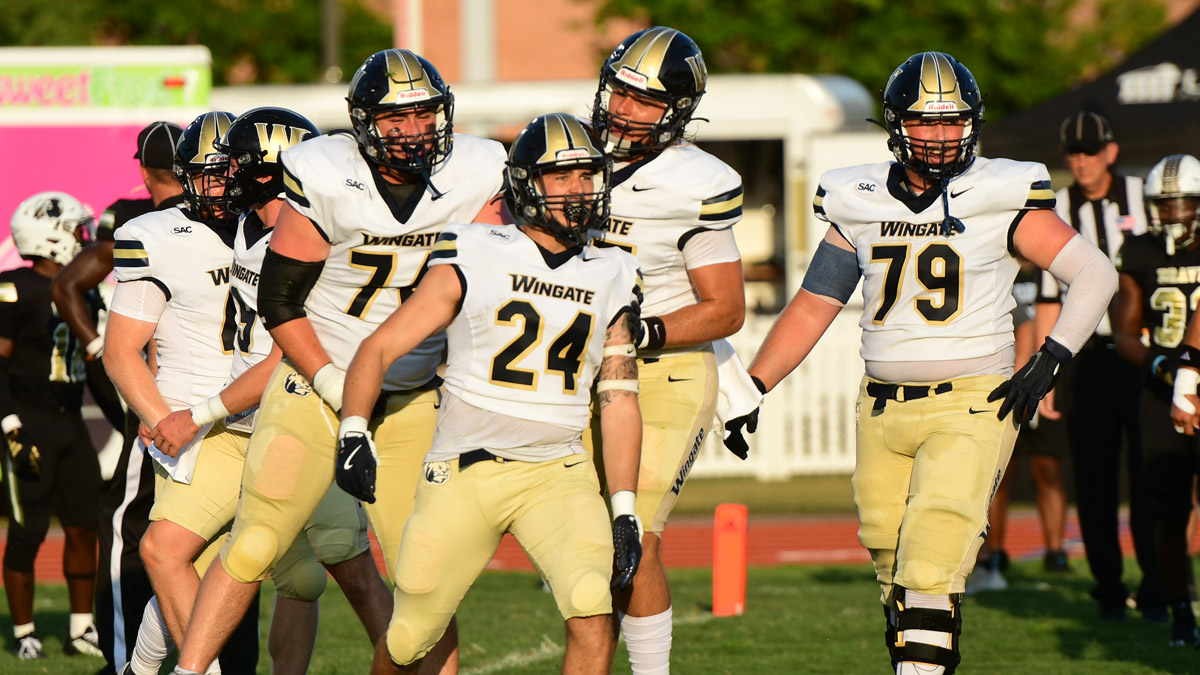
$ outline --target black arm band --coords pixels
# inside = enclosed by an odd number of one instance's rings
[[[644,317],[642,320],[645,325],[647,335],[645,349],[652,350],[660,350],[664,347],[666,340],[665,324],[661,318],[656,316]]]
[[[280,254],[268,247],[262,266],[257,298],[259,315],[265,327],[269,330],[295,319],[305,317],[304,303],[320,275],[325,261],[310,262],[297,260]]]
[[[856,253],[834,245],[822,240],[813,256],[809,267],[802,282],[802,288],[816,295],[830,297],[843,304],[849,300],[858,284],[861,274]]]
[[[15,411],[10,386],[10,377],[9,373],[10,365],[10,357],[0,356],[0,419],[16,412]]]
[[[1182,344],[1179,357],[1181,364],[1196,369],[1200,369],[1200,349],[1187,344]]]

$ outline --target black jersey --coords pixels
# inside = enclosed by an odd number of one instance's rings
[[[128,221],[155,210],[154,201],[148,197],[144,199],[119,199],[108,207],[102,214],[97,224],[96,238],[100,241],[114,241],[113,231]]]
[[[1116,261],[1118,271],[1132,277],[1142,293],[1142,332],[1148,332],[1149,348],[1153,354],[1173,355],[1179,352],[1187,326],[1200,301],[1200,250],[1178,251],[1172,256],[1167,256],[1161,238],[1149,233],[1126,238]]]
[[[9,369],[9,387],[13,401],[29,405],[65,408],[75,410],[81,408],[83,385],[86,379],[84,361],[85,349],[57,314],[50,297],[50,280],[27,266],[0,272],[0,337],[12,340],[14,344]],[[94,320],[99,307],[99,297],[93,291],[87,296]]]

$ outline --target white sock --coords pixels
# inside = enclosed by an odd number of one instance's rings
[[[221,675],[221,667],[220,669],[219,659],[214,659],[206,670],[204,675]]]
[[[924,608],[947,611],[952,611],[953,608],[948,595],[931,595],[918,593],[910,590],[905,590],[905,608]],[[914,629],[902,631],[902,640],[928,644],[948,649],[951,645],[952,634],[944,632]],[[897,666],[896,675],[943,675],[946,667],[933,664],[906,662],[902,662]]]
[[[35,625],[33,621],[28,623],[19,625],[14,625],[14,636],[18,640],[34,632],[35,630]]]
[[[139,627],[134,650],[129,663],[134,675],[157,675],[163,662],[175,646],[167,629],[156,597],[152,597],[146,606]]]
[[[69,637],[74,638],[82,636],[89,626],[93,624],[93,613],[71,613],[69,617]]]
[[[621,633],[625,641],[633,675],[670,675],[670,654],[672,643],[672,610],[669,606],[663,613],[647,617],[637,617],[619,614]]]

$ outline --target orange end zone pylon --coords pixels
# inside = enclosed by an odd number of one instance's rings
[[[744,614],[748,550],[747,522],[748,508],[745,504],[721,504],[716,508],[714,527],[713,588],[713,616],[737,616]]]

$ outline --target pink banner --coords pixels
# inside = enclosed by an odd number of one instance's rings
[[[12,214],[21,201],[38,192],[52,190],[67,192],[91,208],[97,217],[109,205],[119,198],[139,198],[148,196],[141,179],[137,160],[133,159],[138,132],[144,124],[102,126],[0,126],[0,185],[5,186],[0,192],[0,271],[22,264],[11,241],[10,224]]]

